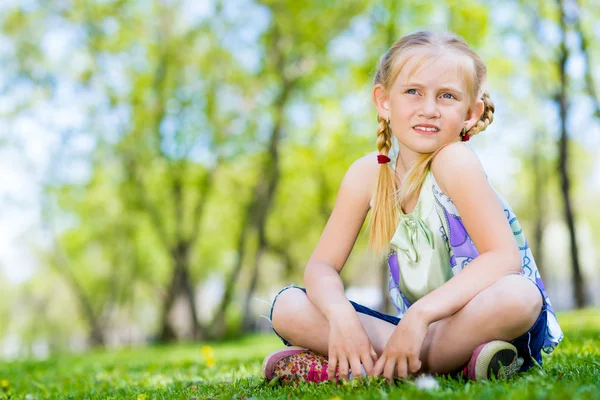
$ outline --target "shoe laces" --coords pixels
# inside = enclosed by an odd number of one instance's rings
[[[519,372],[520,369],[524,362],[523,358],[519,357],[516,362],[514,362],[504,368],[503,369],[503,376],[505,377],[509,377]]]
[[[309,382],[313,382],[318,383],[323,381],[328,380],[328,374],[327,370],[323,368],[323,366],[322,365],[321,370],[317,370],[316,368],[317,364],[313,362],[308,373],[307,380]]]

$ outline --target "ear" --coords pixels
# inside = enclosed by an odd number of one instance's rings
[[[377,109],[379,116],[385,119],[390,116],[389,107],[389,101],[388,97],[387,92],[384,87],[380,84],[376,84],[373,88],[372,93],[372,97],[374,104]]]
[[[473,106],[468,109],[466,117],[464,123],[468,131],[472,127],[478,122],[481,117],[483,113],[485,108],[483,100],[478,99],[474,106]]]

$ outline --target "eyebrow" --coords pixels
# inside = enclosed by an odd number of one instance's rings
[[[443,91],[443,90],[455,92],[460,94],[464,94],[461,90],[456,87],[449,85],[445,85],[438,89]],[[403,87],[411,87],[422,88],[426,86],[418,82],[409,82],[405,84],[400,85]]]

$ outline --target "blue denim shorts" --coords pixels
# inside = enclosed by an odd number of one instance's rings
[[[536,364],[542,365],[542,357],[541,353],[547,328],[547,314],[546,310],[547,306],[544,296],[540,289],[543,301],[541,312],[533,326],[525,333],[514,340],[510,341],[517,349],[519,356],[525,361],[521,367],[520,372],[526,371]],[[368,315],[395,325],[399,324],[400,318],[382,313],[352,301],[350,301],[356,312]],[[273,307],[278,296],[284,291],[291,288],[300,289],[306,293],[306,289],[301,287],[292,285],[284,288],[276,295],[271,307],[269,319],[272,321]],[[273,330],[286,346],[291,346],[291,344],[281,337],[272,326]]]

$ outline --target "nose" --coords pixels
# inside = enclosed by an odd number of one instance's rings
[[[439,108],[437,102],[437,98],[434,96],[426,96],[422,102],[421,115],[425,118],[439,118],[440,116]]]

